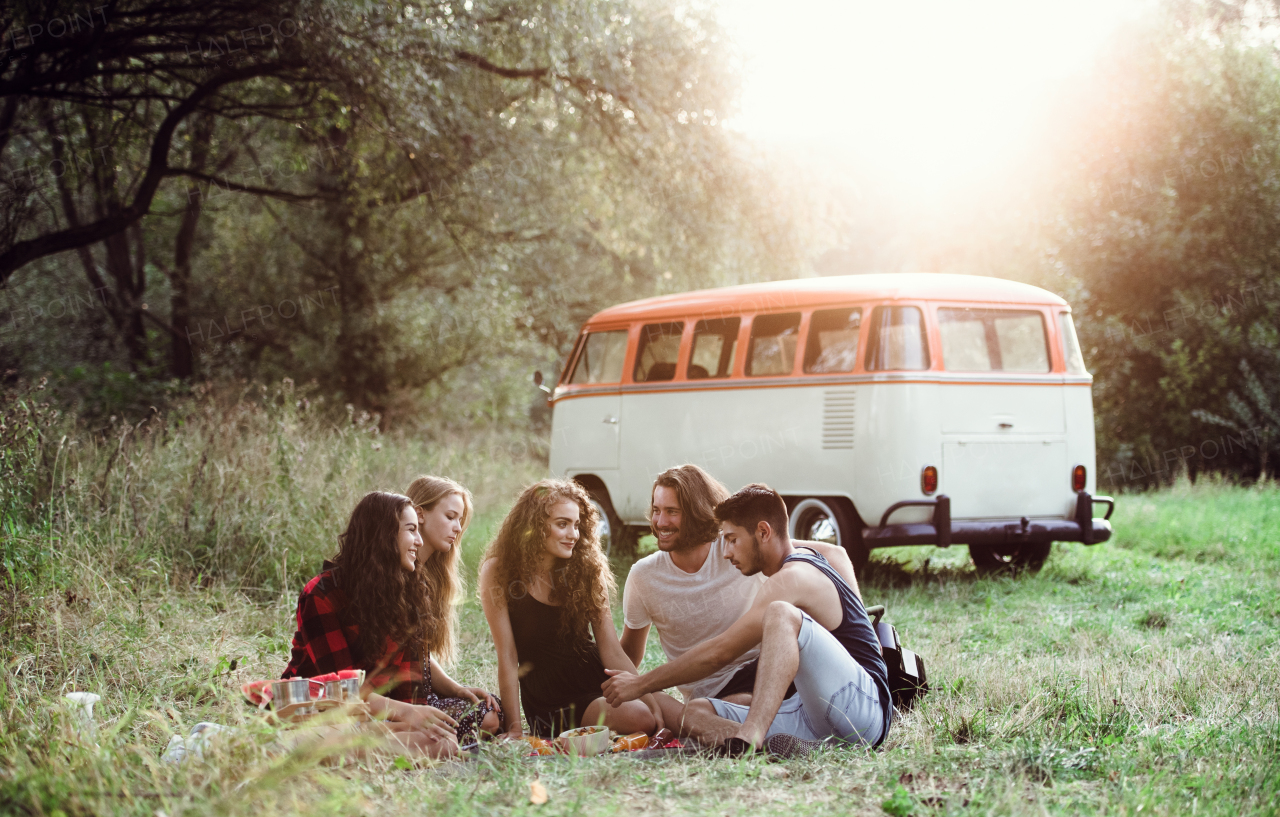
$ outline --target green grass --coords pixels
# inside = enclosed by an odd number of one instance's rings
[[[478,763],[401,768],[392,757],[347,763],[270,750],[275,736],[238,697],[241,681],[278,675],[285,662],[297,589],[329,551],[339,522],[363,489],[402,485],[420,471],[447,470],[478,486],[481,513],[464,541],[468,574],[518,486],[538,473],[537,461],[496,462],[488,437],[417,441],[384,438],[381,451],[341,424],[285,428],[266,410],[225,439],[197,421],[115,464],[102,480],[109,451],[86,436],[49,477],[54,499],[41,524],[6,519],[0,680],[0,812],[24,814],[450,814],[616,815],[621,814],[1276,814],[1280,797],[1280,549],[1280,490],[1211,483],[1119,498],[1114,541],[1100,546],[1059,545],[1037,576],[980,578],[969,568],[964,548],[880,551],[862,581],[868,603],[885,603],[906,644],[926,659],[935,690],[898,722],[880,753],[829,750],[812,759],[778,764],[697,759],[639,762],[624,758],[530,761],[493,751]],[[278,456],[222,484],[246,498],[243,507],[225,502],[212,541],[240,525],[239,541],[261,555],[193,551],[180,540],[186,504],[204,527],[219,492],[189,485],[202,448],[223,464],[274,435],[300,452],[283,487]],[[467,682],[494,685],[496,666],[479,606],[469,597],[461,612],[461,655],[452,673]],[[168,738],[202,719],[233,725],[240,731],[216,743],[206,759],[174,767],[158,761]],[[77,734],[59,695],[74,689],[99,692],[98,732],[91,741]],[[528,784],[538,778],[551,794],[547,805],[531,805]],[[645,663],[661,658],[654,638]],[[325,480],[339,462],[341,479]]]

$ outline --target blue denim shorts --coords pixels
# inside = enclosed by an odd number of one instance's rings
[[[873,746],[879,741],[884,730],[884,716],[879,693],[870,675],[848,653],[831,633],[802,611],[802,623],[798,634],[799,666],[794,682],[796,694],[784,700],[766,735],[787,734],[810,740],[837,739],[846,743]],[[741,724],[745,719],[750,707],[712,699],[711,703],[719,716]]]

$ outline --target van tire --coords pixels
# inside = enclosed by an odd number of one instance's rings
[[[1036,573],[1042,568],[1050,553],[1052,543],[1038,543],[1013,546],[969,545],[969,551],[977,572],[983,575],[991,575],[1006,572],[1025,572]]]
[[[637,537],[629,526],[624,523],[614,510],[607,489],[601,484],[596,484],[595,480],[575,480],[588,494],[600,517],[597,535],[601,548],[606,556],[623,555],[629,552],[633,554]]]
[[[809,497],[787,502],[791,506],[788,530],[789,536],[794,539],[810,539],[814,541],[830,541],[825,538],[821,539],[812,539],[813,527],[828,522],[833,523],[836,541],[832,543],[843,547],[852,562],[856,577],[864,571],[869,561],[869,549],[865,547],[861,534],[861,527],[856,514],[848,500],[842,497]]]

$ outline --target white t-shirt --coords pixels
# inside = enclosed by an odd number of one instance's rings
[[[724,632],[749,609],[765,579],[762,573],[751,577],[743,576],[724,556],[723,543],[717,538],[700,570],[689,574],[674,564],[669,554],[660,551],[640,559],[632,567],[625,582],[623,604],[625,627],[639,629],[652,625],[657,629],[661,647],[669,660],[675,660],[695,646]],[[720,690],[741,666],[759,655],[758,647],[752,649],[721,670],[695,683],[678,687],[686,701],[696,697],[710,697]]]

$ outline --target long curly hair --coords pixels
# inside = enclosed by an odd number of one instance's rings
[[[457,606],[464,589],[459,569],[459,553],[462,541],[473,514],[473,499],[469,491],[456,481],[442,477],[425,475],[416,478],[405,491],[415,507],[427,513],[449,495],[458,495],[464,504],[460,521],[461,530],[457,540],[448,553],[431,552],[427,558],[418,560],[417,572],[425,586],[427,601],[427,612],[423,621],[425,642],[428,649],[442,661],[452,661],[456,644]]]
[[[397,542],[401,512],[413,504],[409,497],[387,492],[370,492],[363,497],[352,512],[346,529],[339,537],[339,551],[333,559],[335,582],[346,598],[346,617],[358,627],[356,657],[367,669],[376,666],[384,657],[388,638],[405,648],[423,647],[423,623],[428,617],[428,599],[419,569],[411,573],[403,568]]]
[[[484,559],[496,559],[496,580],[507,596],[518,598],[528,593],[550,531],[551,508],[558,503],[566,501],[577,503],[580,511],[579,538],[569,559],[556,559],[552,571],[551,602],[563,606],[560,614],[561,636],[579,645],[591,639],[589,625],[607,610],[617,587],[597,537],[599,516],[584,489],[575,482],[558,479],[545,479],[526,487],[504,520],[496,537],[487,548]]]

